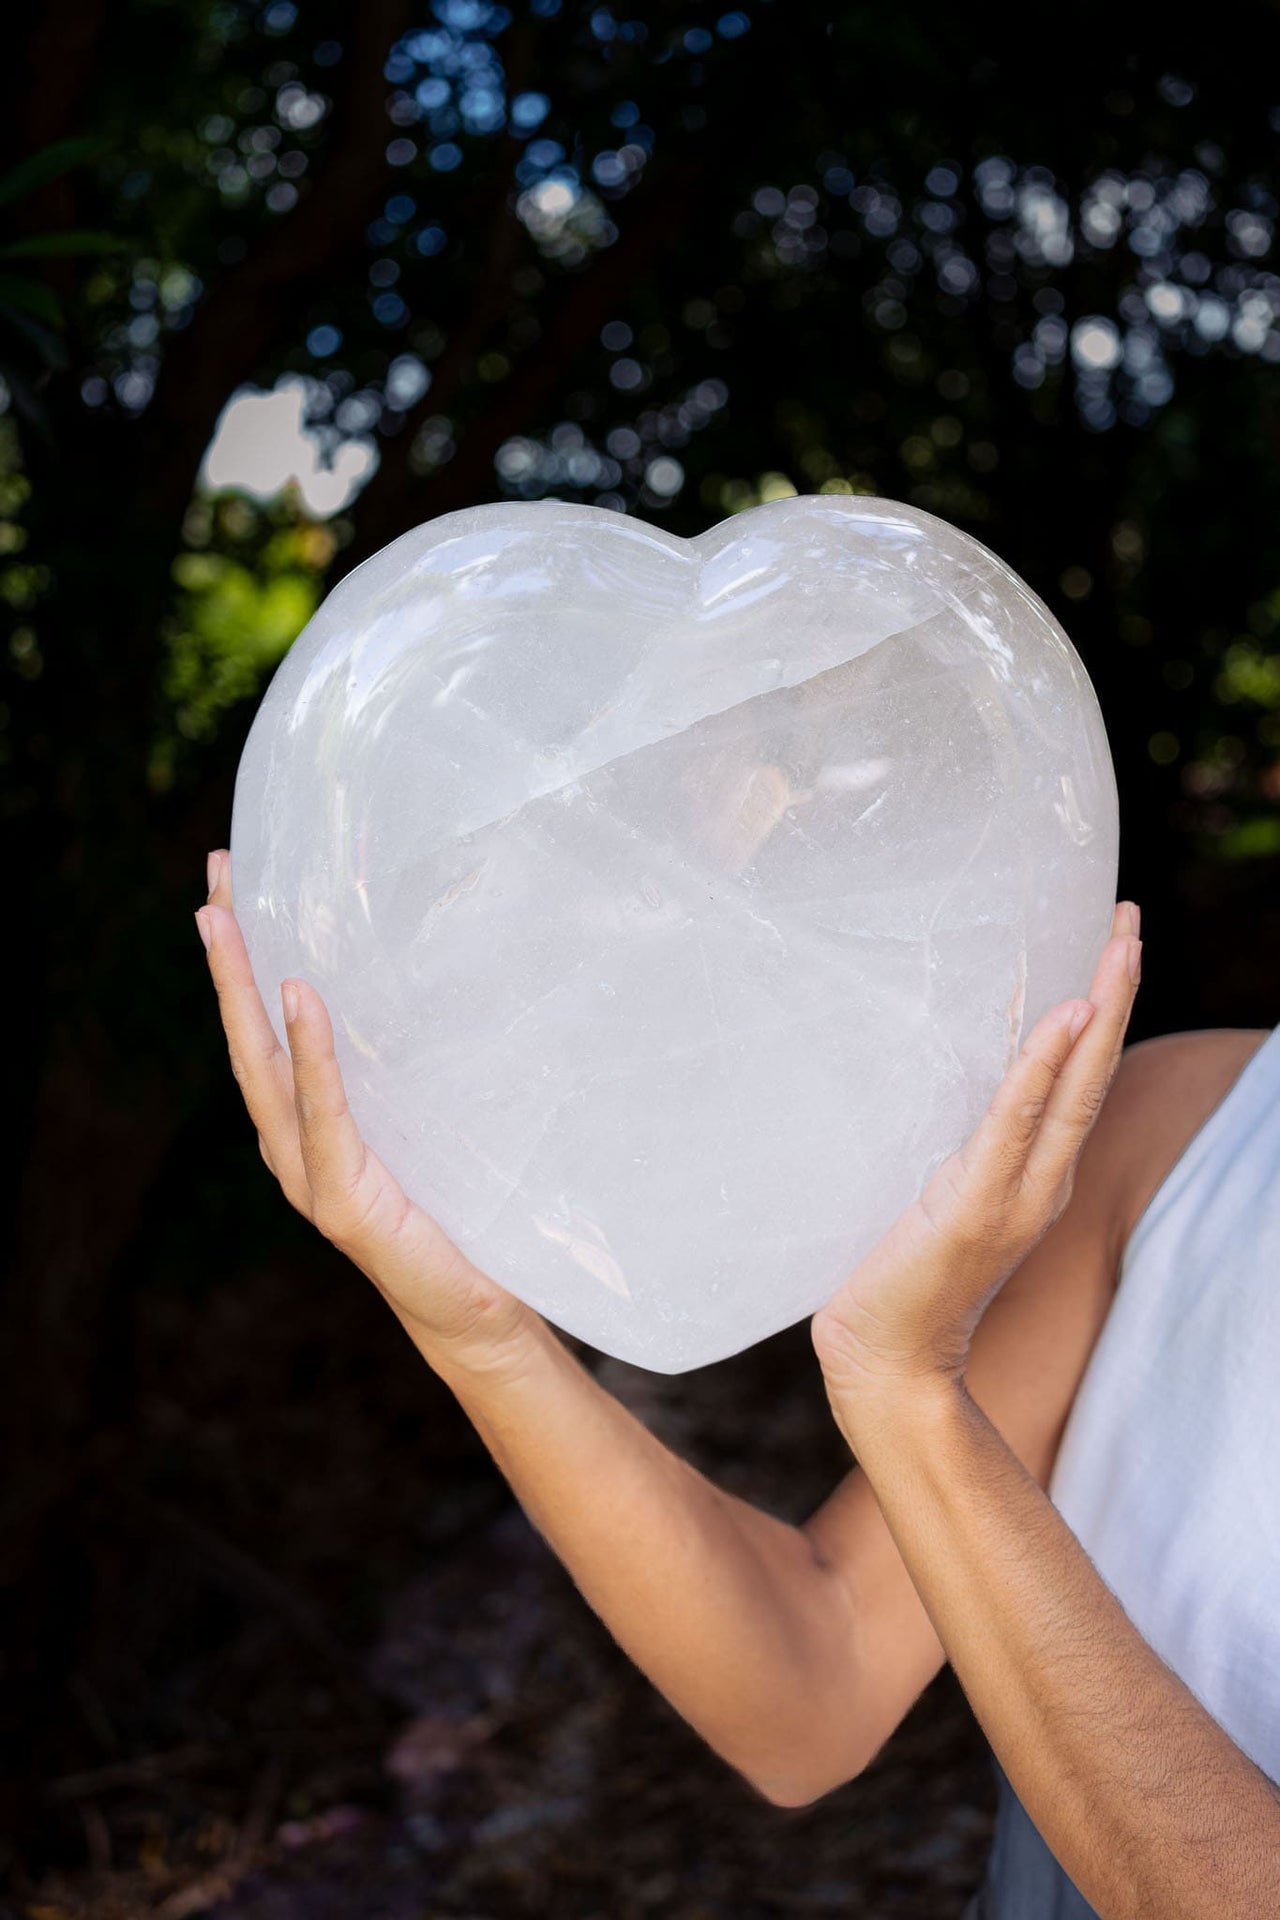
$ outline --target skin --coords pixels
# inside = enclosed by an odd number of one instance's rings
[[[592,1379],[543,1319],[469,1262],[363,1144],[345,1102],[326,1006],[305,981],[282,983],[288,1052],[274,1038],[234,916],[228,853],[210,855],[210,903],[197,914],[237,1080],[268,1164],[290,1202],[371,1278],[427,1362],[456,1394],[529,1517],[622,1647],[697,1732],[762,1795],[779,1806],[804,1806],[862,1772],[939,1667],[951,1662],[1007,1775],[1062,1865],[1104,1920],[1241,1920],[1280,1910],[1280,1795],[1137,1633],[1044,1492],[1067,1415],[1113,1294],[1128,1233],[1167,1173],[1267,1032],[1173,1035],[1121,1051],[1139,974],[1138,910],[1122,903],[1087,1000],[1066,1002],[1037,1023],[975,1132],[811,1323],[833,1417],[858,1461],[804,1526],[791,1526],[724,1492],[671,1452]]]

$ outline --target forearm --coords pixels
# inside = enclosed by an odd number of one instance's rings
[[[1280,1910],[1280,1795],[1140,1636],[1057,1511],[966,1392],[911,1388],[890,1393],[873,1413],[864,1407],[847,1429],[940,1640],[1014,1788],[1055,1855],[1104,1920],[1238,1920]]]
[[[843,1598],[803,1532],[724,1492],[666,1447],[587,1372],[544,1322],[535,1321],[516,1361],[492,1372],[426,1357],[457,1397],[528,1516],[624,1651],[710,1746],[770,1798],[812,1765],[816,1714],[849,1653]]]

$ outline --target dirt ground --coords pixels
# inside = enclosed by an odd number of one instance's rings
[[[772,1807],[709,1750],[623,1655],[518,1507],[461,1413],[354,1273],[323,1254],[304,1269],[279,1264],[193,1301],[162,1292],[140,1305],[135,1333],[141,1419],[110,1446],[85,1519],[84,1565],[94,1588],[88,1640],[68,1681],[62,1760],[45,1784],[47,1867],[19,1881],[13,1912],[38,1920],[435,1920],[642,1920],[758,1920],[827,1913],[858,1920],[946,1920],[958,1915],[982,1871],[995,1799],[984,1743],[949,1672],[938,1679],[867,1775],[801,1810]],[[576,1350],[638,1416],[721,1484],[790,1521],[806,1518],[848,1467],[803,1325],[721,1365],[669,1379]],[[298,1302],[308,1300],[308,1337],[299,1345]]]

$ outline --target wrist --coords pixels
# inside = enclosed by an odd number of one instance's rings
[[[540,1363],[552,1348],[563,1350],[552,1328],[539,1314],[513,1296],[496,1288],[492,1295],[485,1294],[465,1323],[446,1332],[397,1310],[397,1315],[426,1364],[453,1390],[501,1387],[519,1380]]]
[[[826,1375],[828,1399],[837,1424],[860,1463],[866,1464],[883,1443],[898,1451],[913,1436],[929,1447],[944,1443],[949,1432],[973,1408],[962,1373],[953,1367],[923,1365],[910,1368],[843,1369],[837,1378]]]

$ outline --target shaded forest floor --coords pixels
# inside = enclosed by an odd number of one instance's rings
[[[709,1751],[623,1655],[519,1509],[465,1418],[358,1275],[307,1237],[262,1269],[193,1293],[143,1285],[134,1300],[125,1419],[105,1432],[68,1565],[66,1633],[76,1654],[51,1710],[35,1867],[16,1876],[12,1911],[37,1920],[185,1920],[410,1920],[564,1916],[564,1920],[750,1920],[824,1912],[880,1920],[949,1920],[981,1877],[994,1799],[983,1741],[949,1672],[927,1693],[870,1773],[805,1809],[773,1808]],[[669,1379],[574,1349],[667,1442],[726,1487],[792,1522],[807,1517],[847,1468],[803,1324],[720,1366]]]

